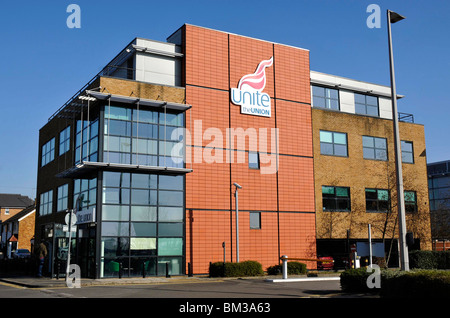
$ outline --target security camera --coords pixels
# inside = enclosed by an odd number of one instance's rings
[[[234,187],[235,186],[240,189],[242,189],[242,186],[238,185],[240,184],[234,183]]]

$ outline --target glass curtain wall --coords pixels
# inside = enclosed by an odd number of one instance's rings
[[[102,202],[101,248],[100,252],[101,262],[100,277],[106,277],[154,275],[166,275],[166,263],[168,263],[169,274],[173,275],[182,274],[184,235],[184,176],[174,176],[104,171],[103,175]]]
[[[105,105],[104,144],[104,150],[103,161],[108,163],[135,164],[149,166],[158,166],[184,168],[184,147],[179,147],[175,148],[183,138],[182,131],[175,129],[184,127],[184,113],[176,114],[146,110],[141,110]]]

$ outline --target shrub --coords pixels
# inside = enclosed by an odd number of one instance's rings
[[[409,271],[389,270],[381,270],[381,289],[375,288],[372,289],[367,286],[367,279],[372,273],[371,271],[367,272],[365,268],[350,269],[343,272],[340,276],[341,289],[346,292],[363,292],[380,293],[381,297],[389,298],[428,297],[448,297],[450,294],[450,271],[440,270],[413,270]]]
[[[341,289],[346,292],[365,292],[374,291],[374,289],[368,288],[367,283],[367,279],[372,272],[367,272],[366,268],[359,268],[357,269],[349,269],[341,273],[340,278]]]
[[[244,262],[235,263],[225,262],[227,263],[220,262],[210,263],[209,273],[211,277],[232,277],[255,276],[260,276],[265,274],[262,269],[262,265],[258,262],[254,261],[242,261]]]
[[[306,269],[306,264],[299,262],[291,261],[293,262],[288,262],[287,265],[288,275],[297,275],[306,274],[307,268]],[[281,265],[276,265],[268,267],[266,272],[270,275],[277,275],[282,273],[282,265],[280,264]]]
[[[409,255],[410,269],[450,269],[450,251],[410,251]]]
[[[450,294],[450,272],[441,270],[412,270],[407,272],[401,271],[392,272],[386,271],[382,272],[381,281],[381,297],[394,298],[428,297],[447,298]]]

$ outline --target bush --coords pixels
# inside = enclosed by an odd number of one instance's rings
[[[372,272],[367,272],[366,268],[359,268],[357,269],[349,269],[341,273],[340,278],[341,289],[346,292],[367,292],[374,291],[374,289],[370,289],[367,285],[367,279]]]
[[[288,275],[297,275],[306,274],[307,271],[306,264],[299,262],[291,261],[293,262],[288,262],[287,265]],[[267,268],[267,273],[270,275],[277,275],[282,273],[282,265],[275,265]]]
[[[426,297],[448,297],[450,294],[450,271],[440,270],[412,270],[407,272],[396,270],[381,270],[381,289],[375,288],[369,288],[367,285],[367,279],[373,272],[367,272],[365,268],[350,269],[343,272],[340,276],[341,289],[346,292],[380,293],[380,297],[391,298]]]
[[[428,297],[447,298],[450,294],[450,271],[434,270],[413,270],[408,272],[400,271],[383,271],[381,277],[381,296],[388,298],[397,298]]]
[[[209,273],[210,277],[232,277],[255,276],[261,276],[265,274],[262,269],[262,265],[258,262],[254,261],[242,261],[244,262],[235,263],[225,262],[227,263],[220,262],[210,263]]]
[[[410,269],[450,269],[450,251],[410,251],[409,255]]]

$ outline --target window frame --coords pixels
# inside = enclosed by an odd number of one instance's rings
[[[259,170],[260,168],[260,153],[258,152],[253,151],[249,151],[248,154],[248,165],[249,169],[255,170]],[[256,163],[251,161],[250,159],[251,155],[255,155],[256,157]]]
[[[390,211],[391,209],[390,191],[387,189],[369,188],[365,188],[365,192],[366,210],[367,213],[386,213]],[[376,195],[377,199],[368,199],[367,195],[368,191],[366,190],[375,190]],[[386,200],[380,200],[379,197],[379,191],[387,191],[388,199]],[[367,205],[368,201],[371,202],[376,202],[377,209],[375,210],[370,210],[367,208],[368,204]],[[388,208],[384,209],[380,209],[380,202],[386,202]]]
[[[404,192],[404,196],[405,212],[408,213],[414,213],[418,212],[417,193],[416,191],[410,190],[405,190]],[[407,193],[413,193],[414,195],[414,201],[407,200]],[[413,209],[408,211],[408,206],[413,206]]]
[[[327,109],[331,110],[340,111],[340,92],[339,90],[334,88],[317,85],[311,85],[312,104],[314,108],[315,107],[323,109]],[[324,103],[325,106],[316,105],[314,102],[315,98],[323,99]],[[319,88],[324,89],[324,96],[315,94],[315,88]],[[327,91],[335,91],[337,94],[337,98],[335,98],[328,96]],[[337,103],[337,109],[331,107],[331,101],[336,101]]]
[[[401,140],[400,145],[401,143],[401,151],[402,159],[402,163],[414,164],[415,163],[414,158],[414,145],[413,141]],[[411,146],[411,151],[405,151],[403,146],[404,142],[406,144],[410,144]],[[409,161],[405,161],[404,158],[404,153],[411,154],[411,162]]]
[[[261,212],[254,211],[250,211],[252,212],[249,212],[249,226],[251,230],[259,230],[262,228],[261,221]],[[257,219],[257,224],[255,224],[255,216]],[[253,219],[252,217],[253,215]]]
[[[53,137],[41,147],[41,167],[42,167],[48,164],[54,160],[55,158],[55,137]],[[50,157],[48,158],[47,159],[47,154]]]
[[[322,211],[325,212],[351,212],[351,200],[350,187],[322,185]],[[324,187],[331,188],[333,188],[333,196],[324,197]],[[324,202],[326,200],[333,200],[335,204],[334,203],[335,208],[334,209],[326,208]],[[337,189],[346,189],[348,193],[348,197],[338,196],[337,193]],[[340,201],[345,201],[349,204],[347,209],[342,209],[338,208],[339,204],[337,203]]]
[[[64,184],[64,185],[59,186],[57,190],[57,212],[66,211],[68,208],[68,203],[69,189],[68,184]],[[64,193],[64,187],[66,192]],[[60,191],[61,188],[61,193]],[[62,196],[59,195],[61,194]]]
[[[369,116],[376,117],[380,117],[379,101],[379,97],[377,96],[355,92],[354,93],[355,113],[356,114]],[[368,111],[368,107],[374,107],[376,106],[369,103],[368,102],[368,97],[371,97],[376,98],[377,102],[376,108],[377,110],[377,115],[370,114]],[[363,105],[364,107],[364,113],[360,112],[358,112],[357,107],[357,105]],[[364,103],[357,101],[357,96],[364,96]]]
[[[368,160],[387,161],[388,161],[388,151],[387,138],[373,136],[363,135],[362,138],[363,154],[363,158]],[[365,157],[364,150],[365,149],[370,149],[374,151],[374,158],[369,158]],[[373,142],[373,147],[364,146],[364,138],[372,138]],[[385,149],[376,147],[376,141],[377,139],[382,140],[384,140],[385,144]],[[386,154],[385,158],[383,159],[377,158],[377,150],[384,150]]]
[[[60,132],[59,137],[59,157],[70,150],[71,130],[71,126],[68,126]]]
[[[321,130],[319,131],[320,151],[321,155],[335,156],[340,157],[348,157],[348,137],[347,133],[341,132],[331,131],[325,130]],[[335,140],[335,136],[336,134],[340,134],[345,135],[345,151],[345,155],[336,154],[336,149],[335,145],[344,145],[344,144],[336,143]],[[322,141],[322,133],[331,133],[332,137],[332,141],[330,142],[326,141]],[[327,144],[332,146],[333,152],[334,153],[328,153],[324,152],[322,145],[323,144]]]

